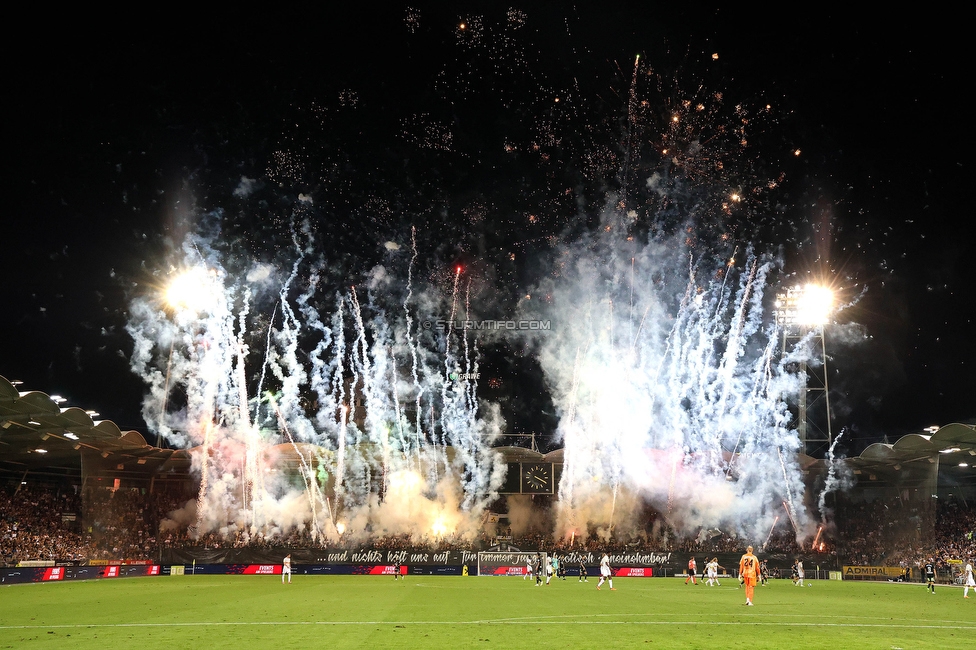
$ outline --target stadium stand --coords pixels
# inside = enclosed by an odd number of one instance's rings
[[[194,498],[196,487],[191,473],[190,451],[151,447],[139,432],[123,432],[109,420],[94,421],[90,412],[75,408],[62,409],[54,398],[38,392],[20,392],[15,385],[0,376],[0,560],[6,567],[33,560],[78,563],[111,560],[156,561],[167,548],[325,548],[302,529],[293,529],[271,538],[237,535],[227,539],[215,533],[195,537],[186,524],[175,524],[172,514]],[[972,425],[951,424],[930,435],[908,435],[891,445],[871,445],[858,457],[843,460],[846,488],[833,494],[822,513],[825,526],[817,548],[801,547],[789,529],[777,529],[761,547],[766,554],[813,556],[832,568],[847,564],[912,568],[932,556],[946,572],[960,559],[976,555],[976,482],[969,478],[968,459],[976,454],[976,431]],[[501,536],[509,546],[548,552],[668,552],[680,555],[741,552],[743,540],[715,528],[680,536],[661,513],[648,506],[640,515],[644,530],[623,537],[592,529],[570,540],[555,540],[540,530],[521,529],[507,518],[509,495],[502,495],[492,509],[501,516],[474,541],[447,536],[418,538],[407,535],[371,537],[368,544],[374,549],[489,550]],[[528,453],[532,462],[561,462],[561,455],[515,450],[505,456],[510,463],[521,462]],[[806,458],[801,462],[813,486],[828,470],[825,461]],[[546,508],[557,495],[531,495],[536,508]]]

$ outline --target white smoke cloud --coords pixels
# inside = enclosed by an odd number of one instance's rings
[[[640,522],[626,521],[638,497],[652,503],[678,531],[689,534],[702,527],[728,529],[757,539],[786,508],[803,536],[808,517],[802,506],[804,487],[795,459],[799,446],[797,433],[786,428],[790,419],[784,396],[796,395],[802,383],[778,352],[779,332],[765,315],[763,300],[769,276],[776,270],[776,260],[750,252],[739,267],[697,258],[680,238],[652,238],[640,245],[614,222],[611,214],[597,236],[566,246],[561,273],[532,292],[550,297],[542,308],[534,305],[532,315],[551,320],[553,329],[534,339],[560,419],[559,430],[565,445],[565,465],[560,484],[555,535],[562,537],[594,527],[602,530],[640,528]]]
[[[238,185],[233,192],[234,197],[243,199],[251,195],[257,187],[257,180],[245,177],[241,177]]]
[[[334,540],[380,534],[475,537],[480,530],[483,516],[504,480],[505,465],[489,445],[503,427],[498,407],[478,401],[475,383],[456,384],[445,380],[449,370],[477,373],[479,352],[467,332],[431,332],[420,327],[421,315],[458,308],[458,296],[445,297],[396,282],[386,268],[377,265],[366,277],[366,292],[329,288],[323,280],[324,261],[317,256],[308,220],[297,220],[290,268],[280,269],[268,263],[250,263],[242,281],[226,265],[240,263],[220,239],[219,214],[200,219],[206,226],[187,236],[175,265],[206,285],[207,299],[196,304],[164,304],[150,295],[133,301],[128,330],[135,344],[130,366],[149,386],[143,408],[147,423],[172,444],[192,449],[193,470],[201,482],[196,505],[170,518],[174,523],[193,516],[192,533],[252,539],[280,536],[301,528],[315,539]],[[271,314],[258,329],[251,313]],[[402,296],[403,302],[388,303],[390,295]]]

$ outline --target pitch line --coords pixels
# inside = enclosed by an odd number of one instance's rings
[[[588,614],[584,615],[576,614],[511,617],[479,620],[472,623],[481,623],[536,622],[545,621],[557,622],[557,619],[578,619],[582,617],[591,619],[611,617],[628,618],[626,617],[650,618],[670,616],[666,614],[644,613],[627,614],[612,613],[604,614]],[[777,614],[751,610],[742,612],[741,616],[753,616],[761,618],[825,618],[824,614]],[[891,621],[892,617],[886,616],[840,615],[829,615],[829,619],[854,619],[860,621],[878,620],[883,621]],[[933,619],[928,625],[939,624],[957,625],[958,621],[954,619]],[[653,624],[676,623],[685,624],[677,621],[644,621]],[[635,623],[631,620],[615,621],[622,624]],[[690,621],[695,624],[700,621]]]
[[[959,624],[948,625],[889,623],[778,621],[749,620],[745,621],[715,621],[703,622],[699,620],[669,621],[595,620],[591,621],[539,619],[478,619],[467,621],[419,621],[415,620],[397,621],[269,621],[209,622],[125,623],[0,625],[0,630],[103,629],[223,627],[280,626],[389,626],[494,625],[603,625],[632,625],[663,626],[682,625],[793,627],[832,628],[874,628],[920,630],[961,630],[976,631],[976,624],[967,625]]]

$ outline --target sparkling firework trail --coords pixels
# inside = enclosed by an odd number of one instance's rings
[[[826,455],[827,473],[824,486],[818,498],[818,508],[822,521],[826,521],[826,499],[829,494],[845,486],[849,480],[848,474],[850,470],[843,462],[838,461],[835,455],[835,451],[836,447],[847,430],[842,429],[838,435],[832,442]]]
[[[764,549],[768,544],[771,538],[772,534],[777,522],[778,522],[779,516],[776,516],[765,539],[763,546]]]
[[[489,51],[490,69],[524,73],[533,97],[501,96],[507,110],[536,112],[528,137],[505,133],[504,156],[530,160],[542,173],[510,220],[513,241],[476,227],[510,262],[541,252],[536,279],[504,280],[482,304],[469,277],[460,303],[461,266],[443,265],[445,244],[468,255],[474,238],[449,221],[477,227],[489,213],[509,210],[486,189],[476,200],[461,199],[433,182],[431,194],[409,195],[401,185],[361,196],[342,193],[361,179],[343,177],[352,149],[323,150],[324,168],[307,171],[337,193],[327,201],[351,206],[347,218],[316,207],[302,176],[322,127],[331,127],[329,110],[311,111],[321,122],[296,150],[276,152],[267,180],[298,198],[267,250],[250,250],[233,234],[219,231],[233,219],[220,212],[198,214],[172,265],[194,271],[211,287],[205,307],[165,313],[151,296],[135,299],[129,330],[136,344],[131,365],[150,387],[145,409],[160,438],[190,450],[200,483],[195,533],[282,535],[300,527],[333,542],[340,534],[454,532],[473,539],[503,480],[506,467],[490,444],[505,428],[498,405],[484,402],[476,379],[486,341],[455,325],[456,318],[508,303],[514,317],[553,323],[543,336],[497,334],[502,343],[518,342],[540,366],[565,460],[553,508],[554,538],[639,535],[639,525],[627,519],[644,503],[666,514],[666,524],[681,536],[717,527],[759,539],[782,502],[799,537],[807,527],[797,431],[790,429],[789,398],[798,394],[805,379],[774,353],[781,331],[768,317],[766,294],[782,269],[782,259],[753,240],[769,219],[757,207],[770,183],[753,182],[734,170],[749,166],[746,132],[758,117],[745,106],[724,107],[721,92],[660,90],[665,84],[637,55],[631,71],[620,71],[619,107],[611,119],[579,120],[581,86],[535,76],[513,35],[525,18],[513,12],[503,30],[473,15],[456,27],[456,44],[469,57],[445,66],[434,94],[456,106],[477,95],[478,57]],[[454,165],[470,157],[453,125],[419,112],[400,119],[398,129],[414,160],[434,151]],[[347,233],[330,231],[326,242],[314,236],[327,213],[351,229],[360,217],[368,224],[358,239],[382,236],[381,257],[343,249]],[[297,452],[304,489],[295,491],[276,466],[280,444]],[[449,314],[446,330],[430,329],[424,318]],[[347,90],[340,94],[342,109],[356,108],[359,95]],[[410,252],[401,251],[401,222],[410,222]],[[425,170],[409,183],[424,187],[440,170]],[[498,296],[508,290],[527,297],[514,306]],[[327,261],[325,251],[336,251],[360,262]],[[491,270],[515,278],[514,265],[504,261]],[[470,270],[499,262],[487,253]],[[429,272],[430,287],[417,282]],[[316,513],[325,504],[329,521]]]

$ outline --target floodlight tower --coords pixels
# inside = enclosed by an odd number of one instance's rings
[[[203,269],[192,268],[182,272],[173,278],[163,290],[162,297],[163,302],[170,310],[176,321],[185,313],[198,313],[207,309],[215,299],[215,292],[212,275]],[[160,421],[157,427],[156,446],[160,447],[162,426],[165,422],[171,371],[176,338],[175,333],[171,339],[167,363],[160,415]]]
[[[827,362],[824,330],[833,308],[833,292],[828,288],[812,284],[793,286],[777,294],[774,313],[783,333],[783,354],[796,349],[799,344],[809,346],[806,354],[801,354],[799,362],[801,375],[805,377],[805,384],[798,397],[797,416],[796,424],[803,452],[812,455],[823,455],[833,442],[829,401]],[[823,423],[812,422],[808,412],[823,407]]]

